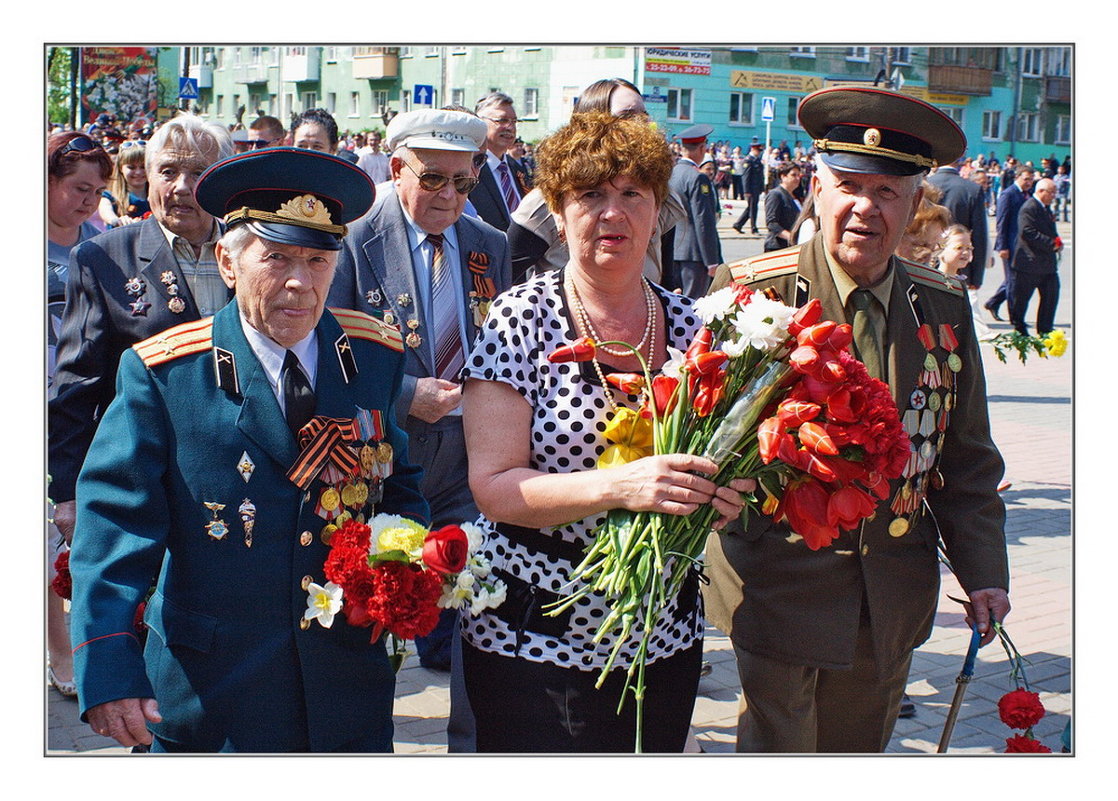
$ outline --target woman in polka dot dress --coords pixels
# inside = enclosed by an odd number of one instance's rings
[[[616,372],[640,373],[640,361],[624,348],[601,346],[593,362],[550,364],[546,355],[580,337],[632,343],[655,372],[668,358],[668,348],[685,350],[700,325],[685,298],[648,283],[641,274],[644,255],[668,188],[672,159],[663,138],[644,122],[593,113],[579,115],[539,147],[537,182],[571,251],[567,266],[515,287],[496,299],[463,374],[465,427],[470,463],[470,483],[488,535],[484,549],[509,592],[502,606],[463,620],[464,674],[476,721],[478,752],[622,752],[633,750],[636,721],[631,699],[618,714],[621,686],[643,631],[635,630],[600,690],[594,686],[614,644],[611,635],[594,644],[593,636],[608,610],[601,596],[588,596],[559,616],[548,616],[542,608],[568,591],[568,578],[610,508],[685,514],[712,502],[725,520],[738,516],[749,481],[719,488],[706,478],[717,470],[713,462],[690,455],[650,456],[608,469],[595,469],[611,412],[621,407],[637,408],[641,399],[607,385],[603,376]],[[653,635],[646,675],[643,746],[649,752],[679,752],[685,745],[701,664],[703,622],[694,575],[663,615]]]

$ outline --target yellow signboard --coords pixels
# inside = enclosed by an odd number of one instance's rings
[[[823,88],[823,79],[819,76],[803,74],[733,70],[730,75],[730,84],[732,88],[763,91],[779,91],[805,94]]]

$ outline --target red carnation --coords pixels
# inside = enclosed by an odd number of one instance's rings
[[[69,568],[69,559],[70,551],[67,549],[59,553],[54,563],[54,567],[56,574],[51,583],[52,590],[63,599],[71,600],[72,592],[72,580]]]
[[[1046,746],[1038,740],[1024,735],[1016,735],[1006,740],[1006,749],[1005,753],[1051,753],[1051,749]]]
[[[1045,715],[1045,710],[1037,693],[1019,688],[1002,696],[998,703],[999,716],[1006,725],[1013,729],[1027,730],[1036,724]]]
[[[373,620],[401,639],[411,639],[429,634],[438,623],[440,610],[437,604],[442,592],[442,580],[436,573],[423,570],[416,565],[395,561],[378,563],[373,570],[375,581],[375,590],[367,605],[368,612]]]

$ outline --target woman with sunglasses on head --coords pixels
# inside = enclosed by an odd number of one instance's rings
[[[587,595],[560,616],[547,616],[545,606],[573,587],[567,582],[595,531],[611,508],[685,514],[712,503],[725,523],[740,514],[743,493],[755,485],[743,480],[721,489],[707,478],[717,470],[712,461],[686,454],[650,456],[597,468],[608,443],[603,433],[611,420],[635,410],[642,398],[607,383],[606,374],[641,372],[641,361],[628,350],[602,345],[590,362],[552,364],[547,354],[582,337],[632,343],[655,373],[668,361],[668,347],[685,350],[700,326],[688,299],[646,281],[641,272],[667,191],[672,162],[666,142],[646,122],[599,113],[580,113],[538,147],[538,186],[568,247],[569,259],[562,269],[548,271],[498,296],[461,375],[470,485],[486,535],[482,549],[508,590],[503,604],[463,621],[463,664],[480,752],[632,752],[637,726],[632,698],[617,715],[624,680],[643,633],[638,623],[600,690],[594,685],[608,662],[616,634],[594,642],[596,627],[608,613],[600,594]],[[698,575],[691,572],[653,631],[645,677],[643,748],[649,752],[681,752],[686,743],[701,666],[703,621],[698,600]],[[672,563],[667,570],[692,568]]]
[[[568,260],[567,245],[559,238],[557,226],[539,189],[533,189],[522,200],[511,216],[511,222],[507,232],[512,253],[514,283],[549,270],[561,268]],[[607,113],[617,118],[649,121],[643,97],[635,85],[625,79],[612,78],[597,81],[586,88],[578,99],[574,114],[596,112]],[[670,190],[661,207],[654,235],[650,240],[643,269],[645,277],[660,282],[663,273],[662,266],[673,261],[674,226],[687,215],[680,201]]]
[[[148,199],[149,186],[146,171],[144,142],[140,140],[128,140],[122,143],[114,165],[108,188],[103,192],[99,207],[99,213],[101,218],[109,228],[125,225],[140,221],[150,210]]]
[[[89,219],[96,212],[98,201],[112,172],[111,159],[101,146],[80,131],[52,134],[47,143],[47,284],[48,385],[54,370],[57,336],[65,300],[65,289],[71,248],[101,232]],[[48,681],[64,696],[75,696],[71,651],[62,597],[47,589],[48,649]],[[53,581],[55,560],[67,547],[62,535],[52,523],[48,528],[48,578]]]

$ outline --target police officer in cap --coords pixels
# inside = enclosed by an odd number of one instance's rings
[[[682,153],[671,174],[669,184],[671,191],[679,197],[686,211],[686,218],[680,221],[675,228],[674,249],[674,266],[665,284],[668,288],[679,289],[687,297],[698,298],[707,292],[711,276],[722,261],[721,245],[717,230],[718,213],[717,196],[712,181],[698,169],[705,154],[707,138],[714,129],[709,124],[697,124],[679,133]]]
[[[77,482],[77,525],[70,562],[73,579],[72,636],[81,715],[94,730],[127,746],[151,744],[151,751],[206,752],[391,751],[394,677],[382,642],[370,643],[370,631],[324,613],[313,624],[307,613],[322,592],[328,537],[345,516],[364,520],[383,510],[427,523],[428,508],[418,491],[419,471],[407,463],[406,437],[396,423],[395,405],[404,372],[400,331],[367,314],[324,309],[346,224],[368,211],[374,190],[364,171],[334,156],[293,147],[250,151],[214,164],[198,181],[198,204],[229,226],[216,248],[220,271],[236,298],[213,317],[171,328],[123,352],[116,397],[106,411]],[[143,616],[147,645],[142,648],[133,618],[154,582]],[[362,457],[355,467],[340,470],[332,458],[338,448]],[[346,432],[320,449],[318,433],[336,425]]]
[[[742,530],[711,535],[707,549],[710,586],[703,591],[708,620],[732,636],[746,707],[739,721],[737,750],[773,752],[882,752],[889,743],[914,650],[930,635],[939,592],[937,545],[940,541],[968,598],[967,619],[987,643],[996,635],[992,625],[1009,612],[1004,506],[996,491],[1004,465],[991,439],[984,376],[965,288],[958,280],[891,255],[922,198],[921,177],[936,164],[950,164],[966,148],[964,135],[951,119],[923,101],[870,87],[829,87],[806,96],[798,110],[819,155],[811,186],[821,229],[810,242],[727,265],[714,280],[715,289],[732,281],[760,290],[772,289],[796,307],[818,297],[825,318],[854,325],[854,350],[872,376],[888,383],[912,448],[901,478],[891,482],[873,517],[813,551],[791,526],[758,515]]]

